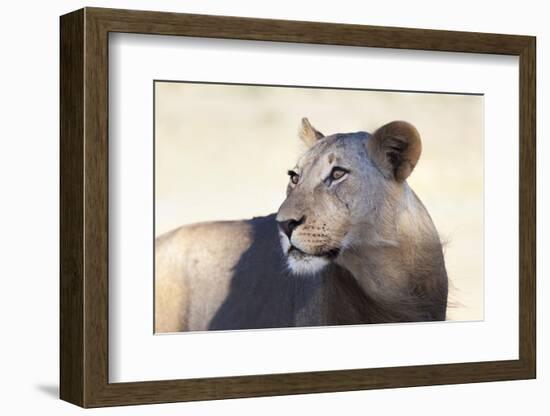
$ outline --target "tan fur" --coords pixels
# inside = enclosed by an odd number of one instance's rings
[[[186,306],[189,301],[184,279],[179,279],[175,272],[181,268],[184,250],[179,251],[178,247],[185,247],[185,240],[181,232],[173,232],[156,240],[155,278],[155,332],[170,332],[175,331],[185,326],[186,312]]]
[[[178,228],[157,238],[156,243],[155,270],[155,332],[177,332],[187,328],[204,329],[227,294],[232,269],[251,243],[250,227],[245,221],[228,221],[194,224]],[[203,293],[208,293],[209,301],[205,303]]]

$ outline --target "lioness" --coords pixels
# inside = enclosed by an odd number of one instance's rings
[[[157,333],[190,330],[238,329],[301,326],[445,320],[448,282],[440,239],[427,210],[406,182],[421,155],[421,139],[415,127],[405,121],[393,121],[370,134],[361,132],[323,136],[304,117],[299,135],[309,148],[290,172],[286,198],[276,214],[240,221],[210,222],[184,226],[161,236],[156,240],[155,325]]]

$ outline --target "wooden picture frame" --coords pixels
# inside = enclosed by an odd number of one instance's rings
[[[86,8],[61,16],[60,83],[61,185],[60,300],[60,395],[62,399],[83,407],[92,407],[327,392],[536,378],[535,292],[536,238],[535,60],[536,42],[534,37],[525,36],[412,29],[261,19],[92,8]],[[519,360],[514,360],[297,373],[122,383],[110,383],[108,377],[108,128],[108,36],[110,32],[305,43],[489,54],[515,55],[519,57],[520,75],[519,85],[520,157],[519,206]]]

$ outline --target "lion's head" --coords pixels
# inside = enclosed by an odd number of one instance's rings
[[[404,121],[394,121],[380,128],[372,134],[361,132],[329,135],[325,136],[314,128],[307,119],[303,119],[299,137],[310,147],[289,173],[290,179],[285,200],[279,209],[277,216],[280,232],[280,239],[290,270],[297,274],[310,274],[319,271],[331,262],[340,260],[347,250],[356,250],[358,245],[391,243],[392,237],[386,230],[395,226],[397,210],[412,197],[405,181],[416,165],[421,152],[420,136],[414,126]]]

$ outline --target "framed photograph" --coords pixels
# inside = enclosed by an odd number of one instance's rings
[[[61,148],[60,397],[74,404],[91,407],[525,379],[536,377],[535,290],[536,201],[535,184],[535,37],[91,8],[84,8],[61,17]]]

